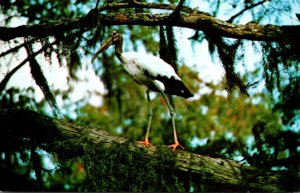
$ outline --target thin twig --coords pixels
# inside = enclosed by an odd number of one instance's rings
[[[185,1],[186,0],[180,0],[180,1],[175,8],[172,14],[170,14],[175,16],[178,15],[183,7],[183,5]]]
[[[16,52],[21,48],[25,46],[26,44],[30,44],[38,40],[40,38],[34,38],[30,40],[15,47],[4,52],[0,54],[0,57],[2,57],[6,55],[11,53]]]
[[[101,0],[97,0],[95,8],[96,10],[98,8],[99,2]]]
[[[16,72],[25,64],[33,58],[35,57],[42,52],[47,48],[53,45],[57,44],[57,41],[55,41],[51,43],[47,45],[46,45],[36,52],[32,53],[33,54],[29,56],[18,65],[12,70],[8,73],[0,83],[0,92],[1,94],[4,90],[8,82],[15,72]]]
[[[251,5],[252,6],[246,6],[245,9],[242,10],[233,16],[228,20],[227,21],[227,22],[232,23],[234,19],[241,15],[246,11],[254,8],[255,7],[256,7],[266,2],[267,1],[269,0],[263,0],[261,1],[256,3]]]

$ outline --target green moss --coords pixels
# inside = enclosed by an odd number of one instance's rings
[[[96,191],[179,191],[180,187],[174,174],[174,168],[175,160],[169,160],[169,158],[164,151],[160,151],[150,159],[142,163],[139,160],[143,159],[144,152],[142,148],[135,152],[129,150],[127,146],[117,144],[113,144],[111,148],[107,149],[100,146],[89,148],[84,157],[84,160],[91,165],[87,165],[88,181],[92,181],[93,187],[89,186],[89,190]]]
[[[74,161],[80,159],[83,163],[86,174],[84,182],[77,183],[77,189],[84,191],[147,191],[184,191],[183,183],[176,177],[175,162],[175,154],[168,149],[160,147],[156,154],[149,159],[149,156],[145,156],[147,152],[142,148],[136,147],[135,151],[129,150],[129,145],[134,144],[130,141],[121,145],[114,142],[108,149],[105,144],[100,144],[88,143],[84,136],[79,139],[70,139],[56,143],[53,147],[58,154],[61,166],[67,166],[71,159]]]

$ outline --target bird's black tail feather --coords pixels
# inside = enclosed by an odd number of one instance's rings
[[[165,88],[164,93],[171,95],[175,95],[180,96],[186,98],[192,97],[193,95],[189,90],[184,84],[181,80],[176,79],[173,77],[169,78],[167,77],[159,76],[154,78],[160,81],[164,84]]]

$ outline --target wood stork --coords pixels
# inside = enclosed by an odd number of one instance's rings
[[[152,117],[152,109],[150,103],[149,91],[160,92],[165,100],[169,110],[172,121],[173,132],[174,136],[174,144],[168,146],[175,150],[178,146],[184,149],[178,142],[175,124],[175,112],[173,108],[167,99],[166,94],[173,95],[177,95],[186,98],[194,96],[187,88],[171,66],[160,58],[150,55],[142,53],[134,52],[123,52],[122,49],[123,39],[121,34],[117,31],[113,31],[109,37],[104,43],[101,47],[92,58],[91,63],[97,58],[97,56],[101,53],[111,45],[115,45],[115,53],[118,59],[122,62],[125,69],[137,83],[142,85],[146,87],[146,94],[149,107],[149,116],[147,129],[144,141],[139,141],[139,143],[143,144],[147,147],[151,145],[148,138],[150,130]]]

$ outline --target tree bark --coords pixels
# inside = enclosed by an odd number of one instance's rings
[[[80,29],[87,31],[99,25],[103,26],[122,25],[132,25],[155,26],[168,25],[204,31],[211,31],[221,36],[231,38],[264,41],[281,41],[283,40],[296,41],[300,39],[300,26],[288,26],[266,25],[261,25],[253,23],[250,23],[243,25],[234,24],[220,20],[206,13],[197,11],[178,14],[161,14],[139,13],[117,13],[103,14],[99,13],[99,10],[92,10],[84,17],[73,19],[63,19],[54,23],[50,23],[31,25],[24,25],[17,27],[0,27],[0,40],[7,41],[20,37],[43,37],[52,36],[73,30]],[[114,8],[117,9],[122,8],[122,6],[116,7]],[[112,10],[115,6],[110,6]]]
[[[180,150],[176,150],[176,152],[170,155],[176,157],[176,171],[187,174],[195,179],[205,179],[205,183],[219,185],[219,190],[229,188],[230,190],[245,191],[265,191],[269,192],[288,191],[292,187],[287,187],[290,181],[299,181],[299,174],[297,177],[289,175],[288,171],[270,171],[241,164],[235,161],[208,157]],[[1,129],[0,146],[10,144],[13,148],[15,139],[20,138],[28,138],[35,141],[38,144],[49,143],[54,140],[59,136],[63,136],[76,139],[83,135],[86,135],[88,142],[105,144],[105,148],[110,148],[113,143],[123,144],[129,139],[114,136],[97,128],[89,128],[49,117],[30,110],[0,110],[0,125]],[[145,162],[157,153],[157,147],[153,146],[145,149],[146,153],[142,155],[140,162]],[[129,144],[130,151],[137,151],[137,148],[144,148],[144,146],[137,144]]]

